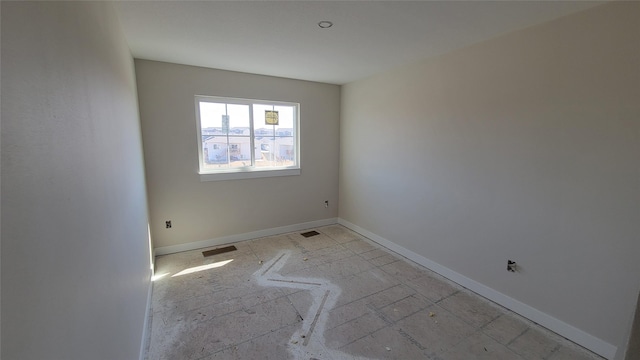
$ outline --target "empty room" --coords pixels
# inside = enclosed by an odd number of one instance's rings
[[[226,359],[639,360],[640,348],[640,1],[1,1],[0,6],[0,161],[0,357],[4,360],[59,359]]]

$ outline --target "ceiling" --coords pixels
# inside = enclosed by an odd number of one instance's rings
[[[438,55],[506,33],[586,9],[604,3],[584,1],[313,1],[124,1],[115,3],[128,42],[134,57],[138,58],[336,84],[343,84],[379,73],[392,68]],[[332,21],[333,27],[326,29],[319,28],[318,21]]]

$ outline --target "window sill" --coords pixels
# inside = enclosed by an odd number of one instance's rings
[[[291,176],[300,175],[301,171],[300,168],[291,169],[290,167],[286,169],[268,170],[237,171],[215,173],[210,173],[200,174],[200,182],[211,181],[236,180],[240,179],[263,178],[268,177]]]

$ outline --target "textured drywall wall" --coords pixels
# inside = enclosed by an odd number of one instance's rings
[[[151,230],[155,247],[171,246],[336,217],[337,213],[339,138],[340,86],[332,85],[142,60],[135,60],[146,167]],[[287,101],[300,103],[301,175],[281,177],[201,182],[198,172],[198,150],[195,111],[195,95],[207,95],[254,99]],[[165,229],[165,220],[172,220],[172,229]],[[324,200],[329,200],[330,207],[324,208]]]
[[[2,272],[1,260],[2,258],[1,251],[2,245],[2,232],[1,230],[2,226],[0,221],[0,310],[1,308],[2,300],[1,286]],[[0,161],[1,159],[1,131],[2,127],[1,125],[2,121],[1,110],[0,112]],[[1,325],[0,328],[0,359],[2,356],[2,336]],[[0,167],[0,200],[1,198],[2,189],[1,182],[2,177],[1,174],[1,165]],[[0,30],[1,28],[1,23],[2,3],[0,3]],[[0,69],[1,67],[1,57],[2,59],[1,52],[1,45],[0,48]],[[0,88],[0,104],[2,103],[1,90]],[[1,218],[1,200],[0,202],[0,220]],[[1,310],[0,311],[0,324],[2,324],[1,315]]]
[[[139,358],[150,277],[145,183],[133,61],[111,4],[90,2],[2,2],[2,61],[1,65],[2,117],[2,359],[134,359]]]
[[[592,335],[618,348],[626,341],[640,283],[640,220],[640,167],[640,100],[640,3],[620,2],[595,8],[344,86],[342,92],[339,217]],[[506,271],[507,258],[518,262],[520,271],[514,274]]]

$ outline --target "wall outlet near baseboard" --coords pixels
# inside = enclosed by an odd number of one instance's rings
[[[166,228],[168,229],[172,228],[172,221],[170,220],[166,220],[168,221],[165,221]]]

